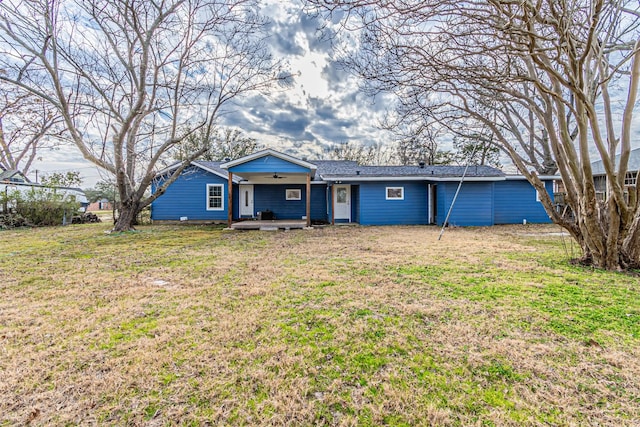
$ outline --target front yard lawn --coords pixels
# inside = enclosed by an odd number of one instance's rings
[[[65,425],[70,424],[137,425],[447,425],[640,425],[640,296],[637,276],[586,269],[567,262],[578,250],[557,227],[532,225],[485,228],[452,228],[438,241],[439,228],[427,227],[333,227],[285,232],[228,232],[219,227],[145,226],[137,232],[107,235],[108,224],[0,231],[0,425]]]

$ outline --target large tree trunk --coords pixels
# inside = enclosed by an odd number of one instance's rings
[[[582,197],[579,204],[575,206],[569,202],[574,214],[569,218],[551,216],[554,221],[570,232],[582,249],[582,256],[578,261],[582,264],[604,269],[621,271],[640,268],[640,216],[636,214],[633,220],[625,224],[621,219],[616,202],[612,197],[605,201],[595,201],[595,207],[586,201],[592,198]],[[548,212],[554,209],[553,204],[542,201]]]
[[[632,222],[630,231],[621,239],[622,260],[627,268],[640,269],[640,216],[636,216]]]
[[[140,211],[140,204],[135,202],[127,201],[128,202],[121,203],[119,215],[114,225],[113,232],[119,232],[135,230],[136,220],[138,215]]]

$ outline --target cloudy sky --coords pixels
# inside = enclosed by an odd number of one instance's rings
[[[295,76],[293,85],[267,94],[253,94],[238,100],[235,104],[229,105],[220,120],[223,125],[236,127],[258,140],[261,145],[302,157],[321,158],[325,149],[331,145],[347,141],[358,144],[387,143],[391,141],[391,136],[377,127],[387,109],[391,107],[391,99],[382,97],[372,99],[359,92],[356,80],[331,60],[332,48],[331,43],[320,38],[317,30],[321,22],[305,14],[301,0],[262,0],[263,7],[261,12],[271,19],[269,41],[275,58],[283,59],[288,65],[290,72]],[[75,148],[61,148],[42,153],[42,159],[32,167],[30,177],[37,168],[40,174],[55,171],[79,170],[84,178],[83,187],[93,186],[97,180],[108,177],[83,159]],[[626,87],[611,88],[613,99],[626,99]],[[635,141],[640,140],[640,114],[636,114],[634,127]]]
[[[274,57],[284,59],[295,78],[292,87],[279,89],[268,94],[253,94],[239,100],[233,105],[228,106],[221,120],[224,125],[237,127],[265,146],[308,158],[321,158],[323,150],[332,144],[348,141],[355,143],[376,143],[389,141],[391,136],[376,127],[389,104],[380,98],[374,100],[359,92],[356,80],[331,61],[331,43],[320,38],[317,30],[320,22],[306,15],[299,1],[264,0],[262,12],[272,20],[270,28],[270,43]],[[90,187],[101,178],[100,171],[82,158],[74,148],[43,152],[42,160],[30,169],[32,179],[37,168],[40,174],[55,171],[79,170],[84,178],[83,187]]]

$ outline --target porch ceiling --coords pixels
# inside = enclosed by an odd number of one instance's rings
[[[306,184],[307,174],[299,173],[288,173],[273,171],[271,172],[244,172],[235,174],[235,176],[239,177],[246,181],[241,183],[264,184]]]

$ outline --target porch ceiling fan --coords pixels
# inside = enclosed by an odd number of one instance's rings
[[[281,179],[286,178],[286,177],[278,175],[277,171],[272,174],[274,175],[268,176],[265,178]]]

